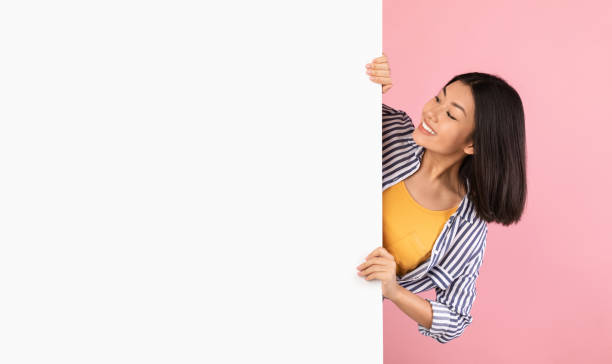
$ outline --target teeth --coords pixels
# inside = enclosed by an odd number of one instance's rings
[[[427,130],[430,134],[435,135],[435,132],[423,121],[422,123],[425,130]]]

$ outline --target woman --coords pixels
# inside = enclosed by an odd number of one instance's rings
[[[383,246],[375,249],[357,269],[366,280],[380,279],[383,297],[389,299],[417,323],[419,332],[443,344],[460,336],[472,321],[470,313],[476,294],[476,283],[486,247],[487,225],[491,221],[507,226],[520,220],[526,200],[526,167],[524,113],[521,99],[517,92],[501,78],[486,73],[472,72],[455,76],[424,105],[419,126],[415,127],[410,117],[403,111],[382,104],[383,170]],[[387,58],[384,54],[365,66],[372,82],[381,84],[383,94],[391,88],[390,70]],[[433,288],[436,292],[436,301],[424,299],[415,294]]]

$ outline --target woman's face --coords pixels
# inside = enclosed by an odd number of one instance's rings
[[[467,140],[475,128],[474,113],[474,102],[470,87],[459,81],[455,81],[442,89],[424,105],[420,125],[414,130],[413,137],[415,143],[424,147],[428,150],[441,154],[473,154],[472,140]],[[425,130],[423,126],[423,121],[434,131],[434,135]]]

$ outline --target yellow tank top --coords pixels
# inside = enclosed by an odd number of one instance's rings
[[[395,258],[397,265],[397,275],[401,277],[418,266],[429,258],[434,244],[446,222],[459,206],[444,210],[430,210],[418,204],[413,198],[406,187],[404,181],[401,181],[383,191],[383,247],[389,251]]]

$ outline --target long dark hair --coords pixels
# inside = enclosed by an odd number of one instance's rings
[[[459,178],[465,189],[465,178],[470,181],[470,198],[479,217],[487,222],[496,222],[506,226],[519,222],[525,206],[527,193],[526,174],[525,125],[523,105],[519,94],[503,79],[495,75],[477,72],[471,72],[454,76],[446,85],[458,80],[471,88],[475,104],[475,128],[471,136],[475,153],[464,158],[460,167]]]

